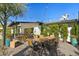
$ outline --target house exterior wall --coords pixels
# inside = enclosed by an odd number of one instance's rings
[[[20,27],[21,32],[19,33],[24,33],[24,29],[27,28],[32,28],[40,26],[39,25],[39,23],[20,23],[21,29]]]

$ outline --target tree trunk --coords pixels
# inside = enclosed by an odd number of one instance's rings
[[[79,38],[79,19],[78,21],[78,40]],[[78,46],[79,44],[79,39],[78,41]]]
[[[6,37],[6,30],[7,22],[8,21],[4,20],[3,32],[3,44],[5,47]]]

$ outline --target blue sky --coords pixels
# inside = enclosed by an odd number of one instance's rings
[[[31,3],[26,5],[27,7],[27,8],[25,12],[23,17],[19,17],[18,16],[17,21],[21,21],[34,22],[38,21],[43,22],[49,22],[52,21],[50,22],[59,21],[62,16],[62,15],[67,14],[69,14],[69,19],[73,19],[77,18],[78,13],[79,9],[79,4],[77,3]],[[13,18],[10,19],[15,20]]]

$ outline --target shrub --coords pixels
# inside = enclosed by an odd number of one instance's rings
[[[30,36],[33,31],[33,29],[31,28],[26,29],[28,28],[24,29],[24,33],[28,38]]]
[[[27,36],[25,35],[18,35],[16,38],[21,41],[25,42],[27,38]]]
[[[78,25],[76,24],[75,23],[71,30],[71,35],[75,37],[76,39],[78,36]]]
[[[41,34],[45,36],[46,36],[46,32],[44,31],[46,31],[45,26],[46,25],[41,25]]]
[[[6,32],[6,37],[10,39],[11,37],[11,28],[7,27]]]
[[[22,41],[24,41],[25,42],[27,38],[27,36],[26,35],[22,35]]]
[[[42,35],[47,36],[47,31],[48,33],[47,26],[43,25],[42,25],[41,32]]]
[[[2,31],[2,29],[0,29],[0,34]]]
[[[54,25],[49,25],[49,26],[51,29],[51,33],[54,33],[55,36],[58,40],[59,30],[59,25],[57,24],[52,24]]]
[[[61,27],[61,35],[64,40],[65,41],[66,41],[68,34],[68,29],[67,31],[68,25],[67,24],[63,24]]]

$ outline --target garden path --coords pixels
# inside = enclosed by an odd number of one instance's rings
[[[58,50],[66,56],[78,56],[79,54],[79,50],[75,47],[70,44],[67,44],[69,43],[59,41],[58,47],[57,50]]]

